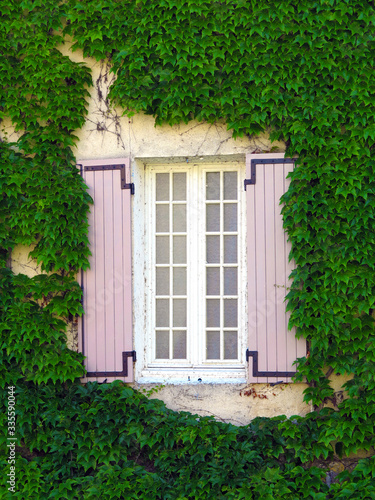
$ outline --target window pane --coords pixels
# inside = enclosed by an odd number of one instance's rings
[[[206,302],[206,326],[209,327],[220,327],[220,300],[218,299],[207,299]]]
[[[168,264],[169,262],[169,236],[156,236],[156,263],[159,264]]]
[[[224,327],[237,327],[237,299],[225,299],[224,302]]]
[[[230,268],[226,267],[228,268],[224,268],[224,295],[237,295],[237,268]]]
[[[206,294],[209,295],[220,295],[220,268],[217,267],[213,268],[210,267],[206,268]]]
[[[169,232],[169,205],[165,205],[164,204],[160,205],[156,205],[156,232]]]
[[[169,295],[169,268],[161,267],[163,268],[160,267],[156,268],[156,294],[159,295]]]
[[[186,262],[186,236],[174,236],[173,239],[173,263],[178,264],[185,264]]]
[[[157,331],[156,334],[156,353],[155,355],[156,359],[169,359],[169,331]]]
[[[238,355],[238,336],[237,332],[229,331],[224,331],[224,359],[237,359]]]
[[[186,324],[187,312],[186,299],[174,299],[173,302],[173,326],[176,327],[185,327],[188,325]]]
[[[219,232],[220,230],[220,205],[218,204],[207,204],[206,207],[206,231],[209,232]]]
[[[173,294],[176,295],[186,295],[187,291],[187,287],[186,268],[184,267],[175,267],[173,270]]]
[[[173,358],[176,359],[185,359],[187,358],[186,349],[186,331],[173,331]]]
[[[227,263],[237,263],[237,236],[224,236],[224,262]]]
[[[174,173],[173,176],[173,200],[186,200],[186,174],[185,172],[183,173]]]
[[[224,204],[224,231],[237,231],[237,204],[227,203],[228,204]]]
[[[220,332],[218,331],[210,331],[206,332],[206,359],[220,359]]]
[[[220,237],[218,236],[207,236],[206,239],[206,246],[207,244],[206,253],[206,257],[207,263],[220,263]]]
[[[237,200],[237,172],[224,172],[224,199],[227,200]]]
[[[168,327],[169,325],[169,299],[156,299],[156,327]]]
[[[186,204],[177,204],[173,205],[173,231],[176,232],[186,232]]]
[[[207,172],[206,175],[206,199],[209,200],[219,200],[220,198],[220,173],[218,172]]]
[[[156,200],[159,201],[168,201],[169,199],[169,174],[167,173],[157,173],[156,176]]]

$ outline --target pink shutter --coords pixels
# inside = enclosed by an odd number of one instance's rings
[[[288,262],[290,247],[282,222],[280,198],[288,188],[289,180],[286,175],[293,170],[293,161],[284,158],[284,154],[266,154],[262,155],[247,155],[246,161],[247,231],[248,287],[248,326],[249,336],[247,357],[249,362],[249,382],[275,382],[280,381],[289,382],[296,369],[292,362],[306,354],[306,344],[304,339],[295,339],[295,330],[288,330],[289,313],[286,313],[286,305],[285,298],[290,281],[289,276],[293,268],[293,262]]]
[[[131,194],[133,187],[130,183],[130,175],[129,158],[124,159],[80,161],[82,174],[94,201],[89,213],[89,237],[91,254],[90,261],[90,269],[83,273],[82,279],[84,303],[84,313],[80,327],[80,349],[86,357],[85,364],[88,376],[84,380],[111,381],[119,379],[125,382],[133,382],[133,362],[135,355],[132,344],[131,237]]]

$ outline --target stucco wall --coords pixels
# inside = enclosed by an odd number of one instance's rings
[[[284,151],[284,145],[280,143],[271,143],[266,135],[253,138],[246,137],[234,140],[226,129],[225,123],[210,124],[194,122],[187,124],[171,127],[167,125],[155,128],[153,117],[138,114],[130,118],[121,116],[121,110],[111,108],[106,97],[113,77],[109,71],[109,67],[91,60],[85,60],[79,51],[73,53],[69,52],[69,43],[60,50],[76,61],[85,62],[92,70],[94,86],[91,90],[91,97],[85,126],[76,133],[79,141],[74,152],[77,159],[95,159],[114,158],[131,156],[133,182],[141,182],[139,158],[194,157],[246,154],[253,152]],[[255,416],[266,416],[304,414],[312,409],[301,401],[305,384],[280,384],[272,387],[266,384],[256,384],[249,386],[245,384],[198,384],[191,385],[167,385],[152,396],[164,400],[170,408],[198,413],[202,415],[212,415],[219,419],[241,425],[248,423]],[[38,266],[28,258],[29,248],[17,247],[12,254],[12,269],[17,273],[24,273],[31,276],[39,272]],[[71,348],[77,349],[77,332],[76,323],[68,327],[68,343]],[[141,300],[135,302],[133,314],[137,316],[144,314],[144,305]],[[143,224],[143,216],[136,203],[132,217],[138,217],[137,224]],[[134,290],[138,288],[143,277],[140,272],[134,278]],[[143,244],[139,236],[134,235],[136,247]],[[138,326],[134,333],[136,338],[142,328]],[[12,136],[12,129],[7,124],[7,132]],[[153,386],[141,386],[147,389]]]

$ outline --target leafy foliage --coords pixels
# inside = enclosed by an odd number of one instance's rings
[[[21,488],[14,498],[36,497],[59,498],[109,498],[160,499],[193,498],[197,499],[238,498],[285,498],[286,494],[296,494],[295,498],[325,498],[318,495],[327,491],[323,469],[305,469],[299,465],[285,464],[286,457],[292,458],[294,453],[284,450],[286,442],[277,425],[279,420],[257,419],[247,427],[240,428],[217,422],[210,417],[200,417],[186,413],[176,413],[166,408],[160,401],[152,400],[118,382],[107,385],[89,384],[85,387],[74,384],[54,386],[22,382],[18,385],[17,407],[22,409],[17,420],[17,433],[23,444],[18,454],[17,467]],[[36,455],[31,459],[21,457],[26,448]],[[307,490],[300,496],[301,484]]]
[[[36,452],[34,458],[18,456],[19,497],[75,498],[81,496],[106,498],[372,498],[374,494],[373,459],[362,462],[352,474],[343,473],[340,482],[327,489],[320,470],[306,468],[307,461],[373,448],[375,417],[375,337],[373,313],[375,300],[374,245],[375,193],[375,163],[372,158],[375,138],[374,3],[363,0],[334,0],[262,2],[251,0],[103,0],[99,2],[36,0],[4,0],[0,30],[0,119],[10,120],[20,136],[16,143],[0,142],[0,266],[0,301],[1,383],[18,384],[18,422],[24,448]],[[212,122],[224,120],[235,136],[268,131],[273,139],[286,140],[288,156],[298,156],[297,167],[291,175],[291,186],[284,198],[284,220],[296,266],[288,299],[292,325],[309,341],[309,355],[299,360],[297,379],[309,382],[304,399],[313,403],[317,411],[304,418],[256,420],[248,428],[238,429],[199,417],[175,413],[121,385],[82,387],[74,380],[82,374],[81,356],[66,349],[64,319],[82,313],[80,289],[74,281],[77,271],[88,266],[87,213],[91,201],[76,167],[72,148],[77,140],[73,132],[84,124],[91,75],[88,68],[62,55],[58,48],[68,34],[86,56],[109,60],[116,77],[109,97],[128,114],[142,112],[153,115],[158,123],[176,124],[194,119]],[[16,244],[34,245],[31,254],[44,272],[39,277],[15,276],[6,264]],[[348,396],[334,411],[322,408],[335,397],[328,377],[332,373],[352,375],[345,386]]]

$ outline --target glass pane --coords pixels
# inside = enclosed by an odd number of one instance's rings
[[[169,295],[169,268],[162,268],[158,267],[157,269],[156,267],[156,295]]]
[[[187,291],[187,287],[186,282],[187,284],[186,273],[186,268],[184,267],[177,267],[173,268],[173,294],[176,295],[186,295]]]
[[[174,236],[173,239],[173,263],[178,264],[185,264],[186,262],[186,236]]]
[[[220,237],[218,236],[207,236],[206,239],[206,259],[207,263],[220,263]]]
[[[220,295],[220,268],[213,268],[209,267],[207,268],[206,269],[206,294],[209,295]]]
[[[224,302],[224,327],[237,327],[237,299],[225,299]]]
[[[206,207],[206,231],[209,232],[219,232],[220,230],[220,205],[218,204],[207,204]]]
[[[237,263],[237,236],[224,236],[224,262],[227,263]]]
[[[174,331],[173,334],[173,358],[176,359],[185,359],[187,358],[186,349],[186,331]]]
[[[207,299],[206,302],[206,326],[209,327],[220,327],[220,300],[218,299]]]
[[[174,299],[173,302],[173,327],[186,327],[187,323],[186,319],[187,315],[186,299]]]
[[[176,205],[177,204],[173,205],[173,231],[176,232],[186,232],[186,204],[180,204]]]
[[[173,176],[173,200],[186,200],[186,173],[174,173]]]
[[[237,172],[224,172],[224,199],[227,200],[237,200]]]
[[[238,343],[237,336],[238,338],[237,332],[229,331],[224,331],[224,359],[237,359],[238,353]]]
[[[167,173],[157,173],[156,176],[156,200],[159,201],[168,201],[169,199],[169,174]]]
[[[169,299],[156,299],[156,327],[168,327],[169,325]]]
[[[156,205],[156,232],[169,232],[169,205],[163,205]]]
[[[220,359],[220,332],[216,331],[208,331],[210,332],[206,332],[206,359]]]
[[[237,204],[233,204],[232,203],[228,204],[224,204],[224,231],[237,231]]]
[[[169,236],[156,236],[156,263],[159,264],[168,264],[169,262]]]
[[[156,359],[169,359],[169,331],[157,331],[156,334],[156,353],[155,355]]]
[[[220,173],[218,172],[208,172],[210,173],[206,173],[206,199],[209,200],[219,200],[220,198]]]
[[[237,295],[237,268],[224,268],[224,295]]]

